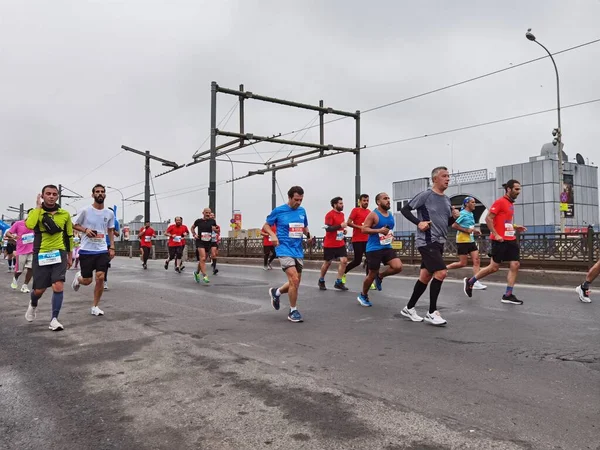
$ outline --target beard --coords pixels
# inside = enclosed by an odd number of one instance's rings
[[[94,197],[95,202],[99,204],[103,204],[105,199],[103,198],[105,197]]]
[[[380,205],[382,209],[387,210],[385,211],[389,211],[391,209],[391,205],[381,204],[383,205]]]

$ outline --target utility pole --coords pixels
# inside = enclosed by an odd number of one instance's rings
[[[79,194],[62,185],[63,184],[59,184],[58,189],[58,204],[62,206],[62,199],[64,198],[81,199],[84,197]],[[64,194],[63,191],[67,191],[75,195]]]
[[[276,186],[277,182],[276,177],[276,170],[272,171],[272,210],[276,208]]]

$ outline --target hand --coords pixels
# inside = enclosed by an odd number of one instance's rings
[[[70,251],[67,256],[67,271],[72,265],[72,254]]]
[[[455,220],[456,219],[460,216],[460,212],[454,207],[452,207],[452,216]]]
[[[515,225],[514,227],[517,231],[522,232],[526,232],[527,230],[528,229],[524,226],[520,225]]]
[[[498,242],[502,242],[505,240],[497,233],[495,233],[494,236],[495,236],[495,240]]]
[[[430,228],[431,221],[423,221],[419,223],[418,226],[419,231],[424,232]]]
[[[346,228],[347,226],[347,222],[342,222],[341,227],[342,228]]]
[[[193,235],[193,238],[197,240],[199,238],[197,234],[195,232]]]
[[[111,248],[109,250],[109,256],[111,260],[115,257],[115,249]]]
[[[40,194],[38,194],[36,200],[36,206],[37,208],[41,208],[42,206],[42,195]]]
[[[383,227],[379,229],[379,233],[385,235],[387,235],[389,233],[390,229],[386,226],[387,227]]]
[[[277,236],[271,236],[271,241],[274,247],[279,246],[279,244],[280,244],[278,239]]]
[[[472,230],[471,232],[476,236],[477,236],[481,235],[481,231],[474,228],[470,229]]]
[[[96,233],[92,230],[88,228],[86,228],[85,231],[86,236],[90,237],[92,238],[96,236]]]

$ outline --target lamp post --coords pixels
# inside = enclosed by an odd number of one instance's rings
[[[554,137],[553,144],[557,146],[558,164],[558,172],[559,178],[558,182],[559,190],[559,203],[560,201],[560,195],[562,194],[563,172],[562,143],[561,113],[560,102],[560,86],[558,69],[554,59],[551,53],[544,45],[537,41],[535,36],[529,28],[525,35],[527,39],[536,43],[544,49],[548,54],[554,66],[556,76],[557,100],[558,128],[554,129],[552,133]],[[559,209],[560,229],[561,234],[565,232],[565,216]]]
[[[121,226],[124,226],[124,207],[125,201],[124,196],[121,190],[117,188],[109,186],[106,186],[107,188],[115,190],[119,192],[122,198],[122,207],[121,214],[122,212]]]

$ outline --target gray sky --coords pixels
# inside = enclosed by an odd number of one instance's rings
[[[237,88],[240,83],[255,93],[315,104],[322,98],[327,106],[351,111],[364,110],[544,55],[541,48],[523,37],[528,27],[553,52],[599,38],[600,1],[529,1],[482,2],[332,1],[156,1],[27,0],[18,2],[0,1],[0,55],[2,62],[0,90],[0,144],[2,163],[0,210],[23,203],[31,208],[42,184],[60,183],[87,197],[96,182],[120,188],[143,181],[143,158],[120,151],[122,143],[182,163],[188,162],[210,132],[210,81],[216,81],[223,87]],[[555,78],[549,58],[496,76],[366,114],[362,118],[362,143],[367,146],[555,107]],[[551,139],[550,131],[556,124],[555,112],[506,123],[363,151],[362,190],[367,193],[390,192],[394,180],[426,176],[433,166],[444,164],[463,171],[526,161]],[[350,154],[312,162],[277,174],[282,193],[295,183],[305,187],[305,205],[313,230],[320,228],[333,196],[345,197],[347,213],[351,208],[354,189],[354,159]],[[154,180],[162,219],[182,215],[189,225],[208,202],[208,162]],[[561,100],[564,105],[600,98],[600,42],[556,57],[561,77]],[[564,148],[571,158],[578,152],[599,164],[600,102],[563,111]],[[246,132],[269,135],[299,129],[315,118],[313,113],[248,100],[246,104]],[[245,228],[261,226],[270,209],[270,176],[256,176],[236,183],[235,207],[242,211]],[[353,120],[349,119],[326,126],[326,144],[354,146]],[[236,160],[265,161],[282,147],[273,143],[246,148],[230,154]],[[223,225],[231,216],[231,184],[217,187],[217,219]],[[218,120],[234,105],[235,97],[219,95]],[[219,162],[217,181],[230,179],[231,164]],[[126,204],[126,219],[143,213],[143,204]],[[143,183],[123,190],[127,197],[143,192]],[[258,167],[235,164],[236,177]],[[302,140],[319,141],[317,128],[308,131]],[[238,125],[236,113],[224,129],[235,131]],[[72,211],[92,202],[87,198],[68,207]],[[106,201],[120,205],[120,194],[113,192]],[[159,163],[152,163],[153,174],[165,171]],[[285,148],[277,154],[282,157],[297,149]],[[117,154],[115,158],[89,175],[90,171]],[[152,219],[158,219],[157,207],[152,203]]]

